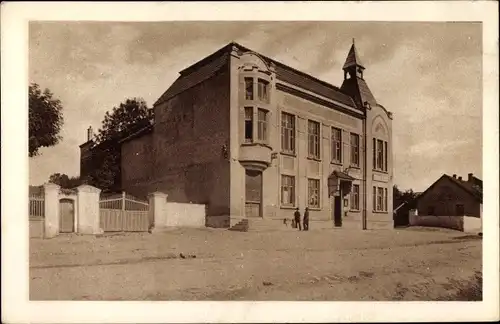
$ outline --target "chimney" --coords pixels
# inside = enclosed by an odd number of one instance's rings
[[[87,141],[91,141],[93,138],[93,130],[91,126],[89,126],[89,128],[87,130]]]
[[[452,178],[453,177],[455,180],[456,178],[456,174],[453,174]]]
[[[462,177],[460,175],[458,178],[459,181],[462,181]]]
[[[470,182],[473,182],[473,173],[469,173],[468,176],[468,180],[466,181]]]

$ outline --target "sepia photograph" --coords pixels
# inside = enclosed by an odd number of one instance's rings
[[[26,21],[26,81],[24,90],[26,111],[26,178],[29,188],[21,189],[27,210],[15,216],[21,218],[27,249],[26,291],[29,302],[81,301],[204,302],[405,302],[484,302],[484,232],[490,231],[490,242],[498,242],[498,201],[483,199],[483,179],[498,193],[498,178],[485,171],[485,73],[485,23],[479,20],[394,21],[388,20],[299,19],[295,11],[295,19],[188,19],[158,20],[50,19]],[[494,77],[498,86],[498,61],[491,68]],[[493,280],[498,284],[498,258]]]

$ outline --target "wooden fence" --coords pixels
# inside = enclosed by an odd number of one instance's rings
[[[140,232],[149,230],[149,203],[132,196],[124,192],[120,194],[106,195],[100,201],[100,224],[102,229],[106,232]]]
[[[30,195],[29,198],[29,216],[30,218],[35,217],[44,217],[45,213],[45,200],[43,196],[34,195]]]

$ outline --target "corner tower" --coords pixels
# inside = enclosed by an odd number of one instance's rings
[[[365,67],[361,61],[353,39],[352,44],[343,67],[344,79],[341,90],[352,97],[359,109],[363,111],[365,117],[363,123],[363,151],[364,169],[363,200],[363,228],[371,229],[380,228],[393,228],[392,214],[393,210],[392,198],[393,176],[392,114],[378,103],[365,81]]]
[[[377,103],[364,78],[365,67],[360,60],[353,38],[353,42],[343,66],[344,76],[344,80],[341,87],[341,90],[352,97],[353,97],[358,107],[363,108],[368,104],[372,106],[376,105]]]

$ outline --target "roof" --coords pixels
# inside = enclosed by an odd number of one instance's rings
[[[135,132],[119,141],[119,143],[123,143],[131,140],[140,136],[145,135],[152,132],[154,127],[153,126],[152,124],[149,125]]]
[[[447,175],[446,175],[450,180],[458,185],[468,192],[476,198],[482,202],[482,184],[481,187],[476,186],[472,183],[454,178]]]
[[[351,176],[344,172],[335,170],[335,172],[334,170],[328,178],[333,177],[344,180],[351,181],[355,180],[355,178],[351,177]]]
[[[350,49],[343,67],[343,69],[346,69],[352,66],[359,66],[363,68],[365,68],[364,67],[359,58],[354,42],[353,43]]]
[[[418,199],[423,196],[440,181],[444,178],[448,179],[449,180],[468,193],[474,198],[481,203],[483,199],[482,194],[482,186],[480,189],[473,185],[472,183],[454,178],[446,174],[444,174],[416,198]]]
[[[358,94],[359,92],[359,101],[360,99],[359,105],[363,105],[367,102],[372,106],[376,106],[378,104],[375,98],[364,79],[358,77],[354,77],[349,79],[344,80],[342,86],[342,90],[349,93]]]
[[[204,65],[190,73],[186,73],[186,69],[182,71],[180,76],[174,82],[162,95],[155,103],[154,106],[162,103],[172,98],[186,90],[195,86],[206,80],[214,75],[223,67],[229,62],[229,53],[225,53],[220,56],[216,58]]]
[[[157,101],[154,105],[158,105],[184,91],[204,81],[212,76],[216,73],[228,63],[233,46],[244,52],[252,52],[258,54],[269,65],[274,64],[276,72],[277,79],[291,84],[353,108],[357,108],[353,99],[339,88],[305,73],[263,55],[234,42],[232,42],[214,53],[181,71],[178,78],[165,92]]]
[[[359,92],[361,96],[362,102],[363,103],[367,102],[371,105],[373,106],[377,105],[377,102],[375,98],[364,79],[358,79]]]

